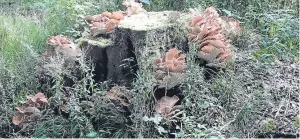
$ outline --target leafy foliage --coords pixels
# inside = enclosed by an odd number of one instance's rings
[[[298,39],[299,33],[299,21],[297,21],[297,17],[293,11],[287,10],[278,10],[278,11],[265,14],[261,15],[259,22],[259,28],[262,35],[261,36],[262,40],[261,41],[261,47],[262,49],[254,53],[254,55],[258,60],[269,61],[269,62],[275,60],[273,59],[288,60],[293,60],[299,57],[299,55],[300,51],[298,50],[299,42],[299,37]]]

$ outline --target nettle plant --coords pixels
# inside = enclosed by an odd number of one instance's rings
[[[189,23],[189,33],[185,36],[192,42],[199,44],[197,56],[201,59],[207,62],[207,66],[212,67],[221,67],[225,65],[228,61],[232,59],[232,54],[230,42],[227,38],[231,35],[237,35],[241,32],[240,26],[238,21],[232,18],[228,18],[224,16],[220,17],[217,11],[214,7],[208,7],[202,14],[193,18]],[[192,8],[189,12],[196,13]]]

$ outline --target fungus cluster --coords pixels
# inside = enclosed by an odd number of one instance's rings
[[[237,30],[241,29],[239,27],[239,23],[235,20],[230,19],[227,25],[227,18],[224,17],[220,18],[218,13],[214,7],[210,7],[206,9],[202,15],[194,17],[189,23],[189,32],[187,35],[188,39],[193,42],[200,44],[197,55],[200,58],[204,60],[208,63],[207,66],[219,67],[225,64],[231,57],[232,53],[230,49],[230,40],[226,39],[226,29],[223,27],[227,27],[233,25]]]
[[[90,28],[89,33],[89,34],[94,37],[101,34],[104,34],[113,32],[116,26],[119,25],[119,22],[124,19],[125,14],[127,16],[128,16],[142,12],[146,12],[147,11],[142,8],[142,4],[140,3],[138,3],[133,0],[123,0],[123,1],[122,5],[127,9],[124,11],[107,12],[107,11],[100,14],[95,15],[91,16],[85,16],[84,19],[89,25]]]
[[[49,49],[42,54],[39,61],[41,60],[42,63],[40,64],[44,64],[50,62],[51,60],[51,58],[49,57],[58,56],[62,56],[71,61],[67,62],[67,63],[71,62],[71,63],[75,62],[76,58],[81,56],[82,54],[80,49],[78,49],[78,46],[72,40],[61,35],[56,35],[58,36],[51,36],[48,38],[46,43],[50,45],[56,46],[55,48]],[[47,60],[48,62],[46,62]]]
[[[167,84],[168,88],[171,88],[177,85],[178,85],[178,79],[184,71],[185,65],[185,56],[184,54],[180,54],[180,52],[178,49],[174,48],[172,48],[161,58],[155,59],[153,67],[155,72],[155,78],[158,82],[159,86],[159,88],[164,87],[165,87]]]
[[[127,91],[125,87],[115,86],[108,91],[107,91],[105,95],[100,94],[98,93],[94,93],[91,97],[90,95],[89,100],[82,101],[80,102],[80,106],[82,107],[84,112],[87,112],[88,114],[95,115],[97,111],[98,107],[98,103],[101,103],[101,108],[103,105],[107,105],[114,106],[111,108],[117,109],[121,108],[121,111],[124,111],[123,107],[128,107],[130,104],[128,100],[129,100],[129,98],[126,94]],[[117,108],[118,106],[122,106],[118,108]]]
[[[155,60],[155,64],[154,67],[157,71],[158,70],[173,72],[179,73],[183,72],[184,68],[185,56],[184,54],[180,54],[180,51],[174,47],[167,52],[163,58],[159,58]]]
[[[120,21],[120,20],[124,19],[124,17],[123,12],[119,11],[115,12],[104,12],[98,15],[88,16],[87,15],[84,19],[89,23],[90,28],[90,32],[91,36],[96,36],[100,34],[111,33],[119,23]]]
[[[33,121],[40,117],[41,113],[40,109],[38,108],[42,108],[43,105],[48,104],[48,100],[47,99],[43,93],[39,92],[34,96],[27,96],[27,101],[23,102],[21,102],[21,106],[20,107],[16,107],[16,111],[13,117],[13,121],[12,119],[13,124],[17,125],[21,125],[24,123],[28,122]]]
[[[61,35],[56,35],[58,36],[51,36],[47,39],[46,43],[50,45],[51,45],[61,48],[74,48],[76,47],[74,43],[73,44],[72,40]]]

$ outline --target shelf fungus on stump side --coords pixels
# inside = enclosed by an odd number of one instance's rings
[[[184,71],[185,65],[185,55],[183,54],[178,54],[181,52],[177,49],[175,48],[171,48],[163,57],[164,58],[159,58],[155,60],[153,67],[155,72],[155,79],[157,80],[158,88],[165,88],[170,89],[180,84],[180,79]]]

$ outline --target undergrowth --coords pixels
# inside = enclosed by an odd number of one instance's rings
[[[93,81],[92,77],[93,65],[86,59],[81,59],[77,68],[80,70],[80,76],[74,76],[69,69],[60,71],[54,81],[52,88],[47,88],[46,94],[55,103],[43,112],[43,116],[33,124],[21,130],[17,127],[11,125],[11,120],[16,107],[27,95],[37,93],[39,82],[33,73],[38,57],[49,47],[45,43],[48,36],[61,34],[71,37],[75,40],[80,37],[83,30],[83,23],[82,16],[98,14],[104,11],[122,10],[121,0],[90,0],[86,1],[80,0],[47,0],[11,1],[7,0],[0,2],[2,24],[0,24],[0,90],[1,94],[0,105],[0,137],[7,137],[112,137],[169,137],[165,134],[160,134],[164,126],[143,120],[144,116],[154,117],[152,109],[154,105],[153,94],[156,90],[152,90],[154,80],[150,69],[143,67],[136,73],[136,79],[132,84],[132,88],[127,93],[132,98],[129,102],[133,105],[127,108],[131,113],[126,113],[121,105],[105,100],[93,101],[93,107],[94,113],[87,113],[81,106],[83,101],[88,101],[93,94],[104,94],[109,88],[106,82],[98,84]],[[199,66],[194,59],[195,52],[191,49],[187,55],[187,63],[188,69],[185,74],[183,84],[180,88],[184,97],[182,104],[185,108],[181,123],[176,126],[181,132],[174,132],[175,137],[183,138],[192,137],[254,137],[259,127],[252,123],[256,119],[264,116],[268,95],[260,89],[255,88],[253,92],[245,92],[246,84],[239,80],[234,70],[229,69],[213,76],[213,80],[206,80],[203,76],[208,69]],[[244,30],[242,35],[234,41],[233,45],[240,50],[252,46],[245,41],[252,38],[252,34],[256,34],[259,50],[253,52],[253,61],[260,64],[273,62],[277,60],[290,61],[299,61],[299,6],[297,0],[266,0],[262,1],[256,0],[214,0],[210,1],[196,0],[169,1],[163,0],[153,0],[143,6],[149,11],[176,10],[185,12],[190,8],[215,6],[224,15],[239,19]],[[74,85],[70,87],[63,87],[63,74],[74,80]],[[149,59],[140,59],[141,65],[149,65]],[[69,109],[64,113],[58,110],[67,105]]]

